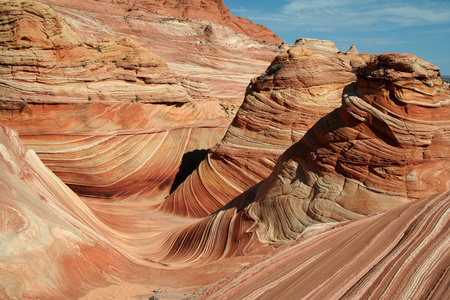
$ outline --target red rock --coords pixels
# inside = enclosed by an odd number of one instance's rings
[[[228,122],[217,101],[210,98],[208,89],[203,83],[176,75],[167,66],[163,59],[151,53],[129,38],[83,43],[70,26],[48,6],[29,1],[1,3],[0,16],[5,24],[0,47],[0,78],[2,82],[0,108],[0,123],[18,131],[26,145],[35,150],[43,161],[67,184],[81,195],[118,201],[126,197],[127,201],[146,201],[160,199],[168,194],[183,154],[191,150],[209,148],[221,137]],[[34,28],[40,28],[34,36],[28,31]],[[178,147],[171,146],[178,142]]]
[[[262,240],[279,241],[295,238],[304,228],[319,222],[331,222],[357,219],[367,215],[396,207],[446,189],[450,180],[450,156],[446,150],[450,145],[448,135],[450,123],[449,88],[441,81],[438,68],[411,54],[384,54],[374,57],[365,67],[359,68],[357,83],[348,86],[344,92],[342,106],[317,122],[300,141],[288,149],[278,160],[273,172],[262,184],[255,196],[254,201],[248,208],[249,217],[256,220],[253,228]]]
[[[345,89],[341,106],[319,120],[304,136],[281,155],[269,177],[252,187],[212,214],[190,225],[178,228],[161,235],[157,240],[168,247],[162,247],[156,259],[172,264],[189,264],[249,253],[263,253],[271,250],[270,244],[284,243],[297,238],[306,228],[319,223],[333,223],[359,219],[404,205],[418,199],[446,190],[450,179],[450,157],[446,150],[449,146],[449,87],[441,82],[437,67],[411,54],[383,54],[372,58],[368,64],[357,71],[358,80]],[[436,115],[440,120],[429,121]]]
[[[81,1],[65,0],[43,0],[42,2],[49,4],[70,23],[84,40],[96,41],[102,38],[120,38],[124,36],[132,38],[145,48],[163,58],[171,69],[178,74],[201,81],[208,86],[212,97],[221,101],[225,107],[233,105],[238,107],[242,102],[246,87],[251,79],[262,72],[280,51],[277,44],[265,44],[261,41],[247,35],[243,30],[252,30],[257,32],[259,27],[249,24],[248,20],[233,18],[226,8],[220,8],[218,3],[207,1],[209,11],[221,11],[230,18],[230,21],[221,21],[214,16],[198,9],[192,8],[201,15],[209,16],[213,19],[195,19],[182,17],[181,13],[187,4],[170,1],[108,1],[86,0]],[[233,117],[236,111],[229,108],[228,115]],[[268,40],[273,33],[269,32],[268,37],[261,36]],[[215,38],[211,38],[211,30]],[[108,10],[108,14],[103,13]]]
[[[339,53],[332,42],[326,41],[307,40],[306,47],[293,47],[278,56],[261,76],[253,80],[247,89],[246,97],[236,116],[222,141],[211,150],[206,160],[202,162],[197,170],[172,194],[164,202],[160,208],[167,212],[183,215],[199,217],[208,215],[227,203],[236,196],[265,178],[271,173],[277,159],[286,149],[299,140],[312,125],[333,109],[340,106],[343,88],[356,79],[353,69],[364,64],[370,57],[366,54],[353,54]]]
[[[149,1],[142,3],[144,7],[149,7],[153,8],[158,12],[175,17],[192,18],[210,21],[225,26],[229,27],[236,32],[243,34],[261,41],[265,41],[269,43],[275,43],[279,44],[283,41],[267,28],[259,24],[255,24],[251,21],[247,19],[233,16],[222,0],[212,0],[208,1],[196,0],[179,0],[177,1],[164,1],[161,6],[161,2]]]
[[[295,241],[288,244],[281,249],[233,274],[224,278],[196,293],[199,299],[273,299],[274,295],[283,299],[301,298],[314,299],[327,299],[404,298],[417,298],[444,299],[450,296],[447,284],[449,277],[446,271],[450,255],[447,243],[449,234],[448,225],[448,209],[450,202],[450,192],[447,191],[359,221],[315,226],[303,234]]]
[[[135,203],[142,200],[158,200],[168,192],[184,152],[216,143],[218,132],[228,124],[203,83],[171,73],[164,60],[127,38],[85,42],[52,10],[38,4],[17,1],[0,5],[5,31],[0,42],[1,122],[17,129],[28,146],[36,150],[44,162],[82,195],[108,197],[123,203],[107,203],[79,197],[49,170],[32,150],[24,148],[14,132],[0,125],[0,238],[0,298],[77,298],[89,292],[88,298],[150,297],[162,288],[176,290],[178,299],[194,287],[202,287],[224,277],[205,291],[206,297],[233,298],[303,297],[321,299],[329,297],[447,298],[448,237],[449,171],[449,87],[440,81],[438,68],[410,54],[389,54],[373,56],[339,52],[327,42],[302,41],[303,47],[295,46],[279,56],[263,75],[251,82],[244,105],[221,143],[215,147],[197,171],[160,207],[174,215],[155,210],[152,203]],[[204,27],[204,37],[214,43],[231,32],[214,25]],[[184,25],[168,27],[176,34],[190,32],[193,27]],[[48,44],[45,34],[30,34],[28,27],[50,33]],[[215,209],[213,213],[197,221],[184,216],[202,216]],[[115,3],[100,2],[105,8],[116,7]],[[72,3],[86,7],[93,1]],[[444,190],[442,194],[421,198]]]
[[[112,263],[122,266],[129,262],[120,251],[109,246],[100,235],[102,231],[94,231],[92,225],[96,222],[90,210],[77,195],[73,192],[47,168],[42,163],[33,151],[24,148],[15,132],[0,125],[0,184],[2,191],[0,195],[0,236],[2,240],[0,247],[1,279],[0,298],[5,299],[46,298],[76,298],[85,293],[84,289],[93,288],[92,283],[105,284],[109,281],[108,275],[121,276],[121,271],[109,269]]]
[[[192,286],[204,286],[237,269],[241,264],[238,259],[231,264],[224,262],[219,262],[206,266],[191,266],[180,273],[180,269],[173,268],[143,259],[142,251],[147,255],[154,250],[149,242],[158,230],[167,230],[181,222],[159,215],[144,205],[116,206],[121,215],[114,227],[110,227],[104,220],[105,215],[87,205],[42,163],[34,152],[25,148],[15,132],[0,125],[0,237],[2,241],[0,245],[0,299],[75,299],[87,294],[92,289],[120,284],[121,290],[114,290],[114,297],[125,298],[132,294],[137,296],[142,293],[143,288],[147,294],[162,287],[170,292],[164,292],[164,296],[174,294],[179,298],[184,294],[193,292]],[[101,296],[93,292],[97,299],[107,297],[108,292],[100,289]],[[113,215],[107,215],[110,224],[115,222]],[[205,272],[212,274],[204,276]]]

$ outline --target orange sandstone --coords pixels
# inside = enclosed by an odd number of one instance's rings
[[[160,199],[168,194],[183,154],[191,150],[209,148],[219,139],[229,122],[216,100],[209,98],[209,91],[205,84],[173,73],[161,58],[145,49],[129,38],[107,39],[96,42],[83,42],[69,25],[49,7],[32,1],[14,1],[1,4],[0,17],[4,23],[0,44],[0,77],[1,83],[0,120],[2,124],[18,131],[26,145],[35,150],[44,162],[66,183],[78,193],[89,197],[110,198],[115,202],[126,197],[127,201],[146,201]],[[171,146],[178,142],[178,147]]]

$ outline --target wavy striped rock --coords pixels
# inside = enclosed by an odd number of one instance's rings
[[[164,59],[172,70],[178,74],[201,81],[207,85],[213,97],[220,100],[228,115],[232,117],[243,100],[246,87],[251,79],[263,72],[278,53],[285,50],[286,45],[268,29],[254,24],[249,20],[233,17],[222,1],[149,1],[75,0],[42,0],[42,2],[50,5],[70,23],[84,40],[96,40],[106,38],[127,36]],[[276,42],[276,44],[263,43],[264,40],[268,42]]]
[[[392,209],[447,189],[450,181],[450,156],[448,152],[450,138],[450,106],[449,87],[441,81],[438,68],[411,54],[384,54],[374,57],[366,66],[359,68],[357,83],[349,85],[343,94],[342,105],[318,121],[301,139],[282,154],[269,177],[252,187],[212,214],[192,224],[171,230],[155,238],[160,252],[155,251],[155,259],[169,264],[189,264],[249,253],[270,251],[271,245],[296,239],[306,228],[319,223],[330,223],[361,219],[369,215]]]
[[[25,149],[14,132],[0,125],[0,225],[0,237],[5,242],[0,244],[0,298],[77,298],[94,289],[88,296],[92,299],[111,297],[150,296],[161,287],[182,288],[206,285],[236,270],[241,270],[201,292],[207,297],[251,299],[273,297],[274,292],[289,299],[292,295],[321,299],[329,297],[364,298],[374,295],[378,298],[448,298],[448,233],[449,191],[420,200],[422,196],[447,189],[449,178],[449,158],[447,152],[449,138],[448,87],[441,82],[437,68],[412,55],[387,54],[375,57],[368,65],[358,71],[358,82],[345,90],[342,107],[322,118],[300,141],[291,147],[280,157],[272,174],[208,217],[198,220],[192,220],[160,213],[143,204],[113,205],[116,214],[88,205],[45,167],[33,151]],[[269,254],[262,261],[256,262],[263,254]],[[104,288],[117,283],[119,287]]]
[[[249,217],[255,220],[253,227],[261,240],[278,242],[293,239],[305,228],[313,224],[358,219],[370,214],[393,208],[423,197],[446,190],[450,181],[450,155],[447,150],[450,145],[450,106],[449,87],[442,82],[438,68],[411,54],[383,54],[373,58],[368,64],[357,71],[357,83],[348,86],[343,95],[342,106],[317,122],[300,141],[292,146],[279,158],[273,172],[261,185],[248,209]]]
[[[235,31],[253,38],[270,43],[280,43],[283,41],[267,28],[259,24],[255,24],[251,21],[247,19],[233,16],[228,8],[222,0],[202,1],[200,0],[181,0],[173,2],[167,1],[161,3],[161,1],[148,1],[144,2],[144,7],[152,8],[160,13],[177,17],[192,18],[210,21],[225,26],[229,27]]]
[[[450,254],[448,243],[450,232],[450,192],[446,191],[405,205],[389,211],[357,221],[334,224],[323,224],[313,226],[295,241],[288,244],[276,252],[196,293],[196,299],[271,299],[275,297],[284,299],[446,299],[450,297],[448,286],[449,276],[448,269]]]
[[[332,42],[325,40],[327,47],[322,46],[324,41],[302,39],[303,43],[295,45],[285,52],[277,56],[264,74],[253,80],[247,89],[246,97],[235,118],[221,142],[211,149],[207,157],[184,183],[159,206],[162,211],[182,215],[199,217],[206,216],[223,206],[239,194],[268,176],[272,170],[278,157],[289,147],[300,139],[313,124],[335,108],[340,106],[343,88],[356,79],[354,70],[365,63],[370,56],[366,54],[345,53],[339,52]]]
[[[129,38],[107,39],[97,42],[83,42],[68,23],[47,6],[31,1],[14,1],[0,4],[0,17],[3,24],[0,45],[0,123],[19,132],[26,146],[34,150],[48,167],[76,192],[84,196],[119,200],[136,201],[161,199],[168,194],[184,153],[197,149],[208,149],[219,140],[228,123],[228,119],[216,100],[210,99],[207,86],[200,82],[176,75],[168,68],[164,60],[148,51]]]
[[[15,132],[0,125],[0,225],[0,265],[0,299],[48,299],[75,298],[86,293],[85,289],[110,282],[113,277],[123,277],[119,268],[124,268],[130,263],[129,259],[118,250],[108,245],[103,237],[91,227],[92,213],[82,200],[49,170],[42,163],[33,151],[24,148]],[[115,268],[111,268],[112,261],[116,264]]]
[[[107,299],[107,292],[102,291],[113,285],[119,285],[122,289],[114,292],[114,296],[123,299],[130,296],[132,286],[151,294],[153,290],[163,287],[191,292],[193,286],[203,286],[240,267],[239,261],[231,266],[220,262],[210,266],[192,266],[180,272],[180,268],[172,268],[144,259],[140,253],[147,253],[149,241],[151,236],[181,224],[179,220],[171,219],[166,216],[160,216],[143,205],[116,206],[121,215],[117,221],[113,216],[108,216],[108,220],[112,227],[105,223],[104,216],[93,210],[45,166],[34,152],[24,147],[15,131],[0,125],[0,241],[0,299],[76,299],[93,291],[95,299]],[[210,272],[210,276],[204,277],[204,272]],[[185,275],[179,280],[180,274]]]

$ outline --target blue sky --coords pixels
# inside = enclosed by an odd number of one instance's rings
[[[440,68],[443,75],[450,75],[450,0],[363,0],[227,0],[223,2],[229,7],[233,15],[247,18],[258,24],[262,24],[270,29],[282,39],[291,45],[296,39],[301,37],[322,39],[334,41],[340,51],[346,51],[353,43],[360,52],[373,53],[402,52],[412,53],[434,64]]]

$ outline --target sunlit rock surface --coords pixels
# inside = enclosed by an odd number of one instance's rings
[[[252,258],[221,261],[205,266],[192,264],[186,269],[175,268],[150,261],[147,257],[158,249],[147,246],[152,243],[151,237],[190,220],[173,219],[166,215],[159,215],[147,206],[139,205],[122,206],[118,209],[120,216],[93,210],[45,166],[34,152],[24,147],[15,131],[0,125],[0,299],[76,299],[88,293],[88,299],[103,299],[114,296],[120,299],[145,294],[154,295],[153,291],[164,288],[164,296],[170,295],[177,299],[199,287],[206,285],[237,269]]]
[[[448,288],[448,260],[450,256],[448,241],[450,233],[449,227],[450,192],[447,191],[362,220],[337,224],[323,224],[312,227],[297,239],[261,260],[237,272],[198,292],[196,299],[273,299],[275,294],[280,299],[383,299],[447,299],[450,295]]]
[[[83,42],[69,25],[49,7],[32,1],[15,1],[0,4],[0,17],[4,24],[0,38],[0,123],[19,132],[24,143],[36,152],[47,166],[67,184],[81,195],[119,201],[126,197],[127,201],[138,201],[159,199],[168,194],[184,153],[197,149],[208,149],[221,137],[228,123],[227,117],[217,101],[209,97],[208,87],[201,82],[176,75],[169,69],[163,59],[145,49],[129,38],[107,39],[96,42]]]
[[[269,43],[280,43],[283,41],[267,28],[259,24],[255,24],[251,21],[247,19],[239,17],[234,17],[230,12],[229,8],[224,4],[223,0],[212,0],[208,1],[196,0],[180,0],[176,1],[145,1],[142,5],[147,8],[153,9],[159,13],[176,17],[191,18],[199,19],[213,22],[217,24],[229,27],[234,31],[245,35],[255,39]]]
[[[348,85],[342,97],[342,105],[318,121],[301,139],[282,154],[269,177],[252,187],[212,214],[188,226],[179,228],[162,235],[166,244],[172,247],[160,247],[165,253],[158,260],[174,263],[185,263],[243,254],[253,251],[267,251],[270,243],[281,243],[295,239],[307,228],[317,223],[330,223],[361,219],[369,215],[392,209],[422,198],[448,189],[450,178],[450,157],[448,153],[450,129],[449,88],[441,81],[437,67],[411,54],[384,54],[375,57],[365,66],[357,70],[358,82]]]
[[[358,78],[356,84],[351,84],[345,89],[342,100],[342,106],[318,121],[299,142],[290,147],[278,160],[273,172],[260,186],[248,211],[250,217],[255,220],[254,228],[261,240],[280,241],[293,239],[306,227],[316,223],[340,221],[361,218],[369,214],[393,208],[448,188],[450,179],[450,155],[447,150],[450,145],[450,113],[449,88],[442,81],[437,67],[411,54],[383,54],[373,58],[368,64],[357,71]]]
[[[0,276],[1,280],[0,299],[74,298],[83,294],[83,289],[88,289],[111,280],[122,272],[116,268],[130,263],[119,251],[107,245],[99,232],[95,232],[91,226],[93,220],[89,208],[42,163],[33,151],[25,149],[18,138],[16,133],[0,125],[0,212],[0,266]],[[111,268],[113,262],[117,263],[117,267]]]
[[[289,147],[298,141],[315,122],[341,104],[343,88],[356,79],[355,70],[371,57],[366,54],[351,54],[338,52],[333,43],[329,41],[307,40],[310,42],[301,47],[296,45],[278,56],[261,76],[253,80],[247,89],[245,100],[222,141],[212,149],[207,157],[198,168],[161,206],[162,210],[176,214],[200,217],[210,214],[250,187],[267,177],[272,170],[278,157]],[[322,44],[328,46],[324,51]]]
[[[141,45],[164,59],[172,70],[178,74],[199,80],[207,85],[213,98],[221,100],[230,117],[235,114],[244,97],[245,89],[251,79],[264,71],[283,46],[280,39],[265,27],[256,25],[246,19],[233,17],[222,1],[150,1],[42,0],[42,2],[49,4],[70,23],[84,40],[95,41],[104,38],[130,37]]]
[[[172,19],[123,1],[61,1],[57,9],[71,15],[78,33],[48,7],[27,1],[1,3],[0,66],[0,299],[84,299],[173,298],[189,297],[195,290],[221,280],[195,294],[209,298],[252,299],[305,297],[310,298],[448,298],[449,223],[449,88],[440,80],[438,68],[411,54],[366,55],[352,49],[342,54],[329,42],[302,39],[273,62],[261,76],[250,83],[245,102],[222,142],[213,148],[203,163],[159,208],[154,207],[174,188],[179,166],[192,167],[227,127],[233,106],[221,106],[215,101],[221,86],[234,80],[231,76],[220,82],[213,78],[245,68],[255,54],[266,55],[269,46],[246,39],[230,30],[201,20]],[[167,52],[191,51],[199,35],[190,35],[190,28],[201,29],[209,45],[219,45],[216,57],[225,61],[229,54],[250,53],[244,60],[217,66],[218,73],[210,73],[212,80],[204,83],[172,73],[163,59],[134,42],[135,35],[146,26],[151,39],[155,23],[165,27],[161,37],[174,32],[179,48]],[[222,47],[236,35],[236,45],[260,45],[257,52]],[[180,54],[188,63],[177,61],[188,70],[199,57]],[[117,38],[121,21],[133,26],[123,29],[130,38]],[[102,32],[111,38],[86,40],[87,36]],[[205,77],[212,65],[210,60],[196,75]],[[250,71],[230,85],[231,91],[241,84]],[[29,150],[22,145],[16,133],[3,125],[16,129]],[[160,52],[168,38],[155,42]],[[226,91],[223,99],[233,99],[233,92]],[[266,58],[255,61],[255,70]],[[151,15],[160,19],[139,20]]]

